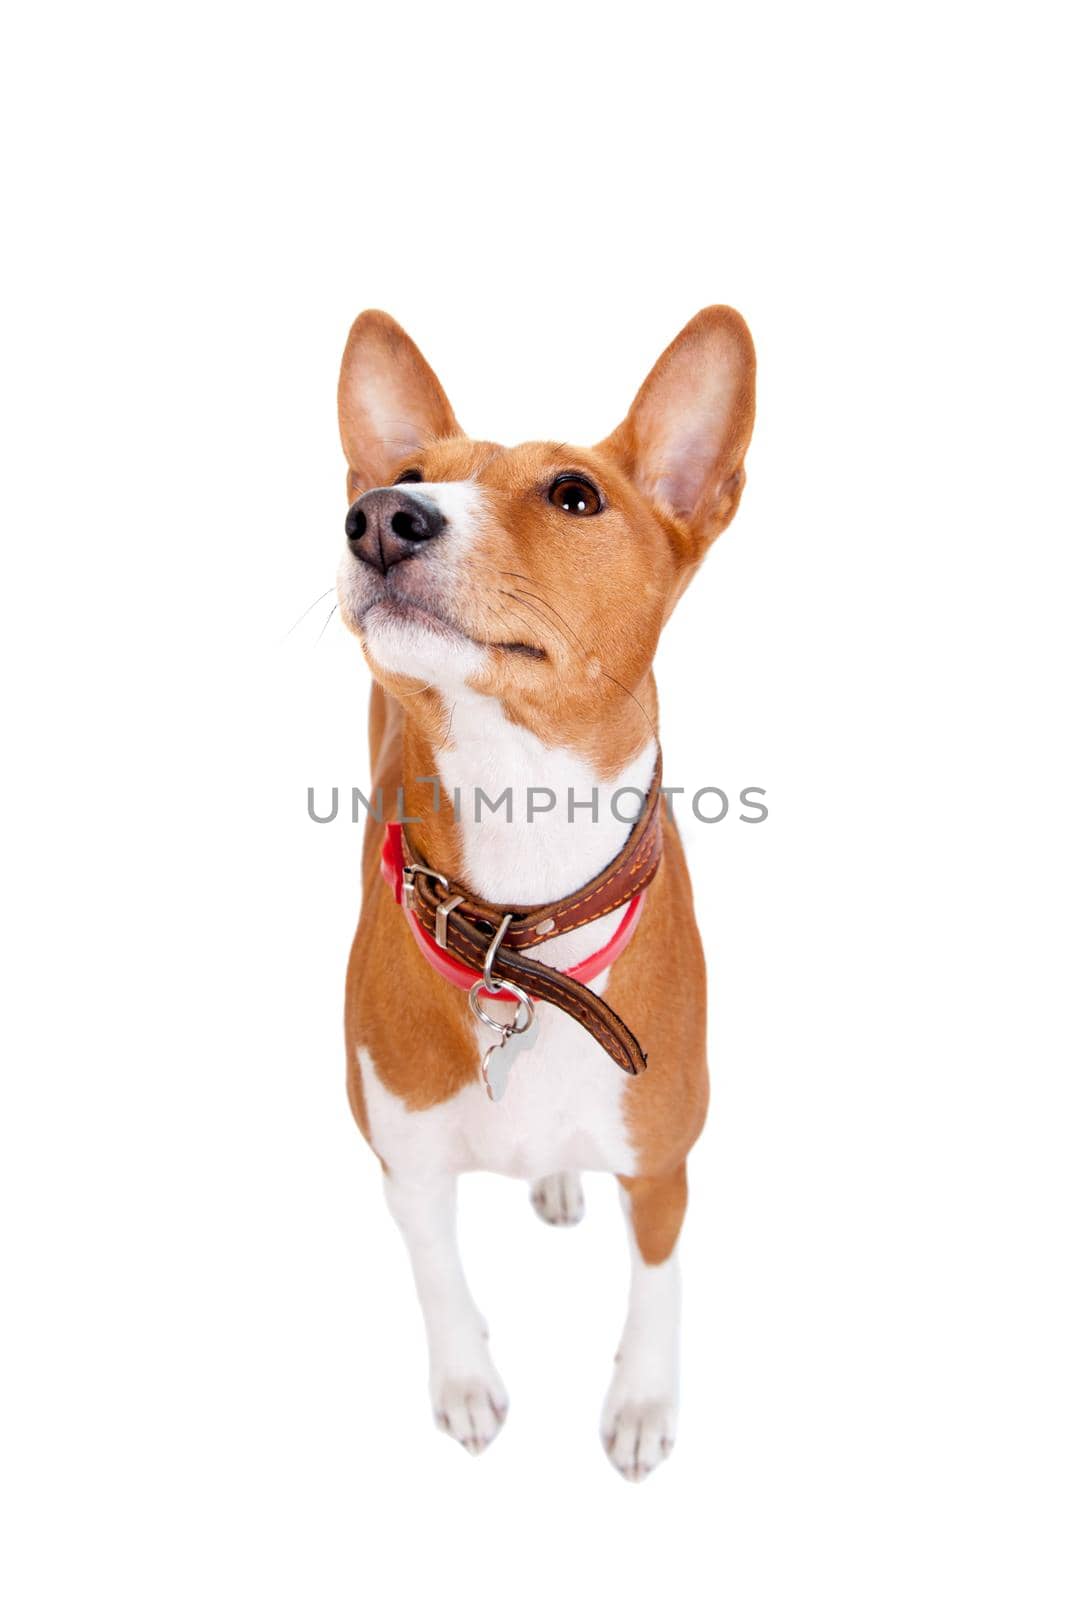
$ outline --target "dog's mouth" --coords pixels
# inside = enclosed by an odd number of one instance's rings
[[[356,621],[364,632],[368,626],[398,625],[415,627],[442,638],[472,644],[482,648],[537,660],[547,660],[547,652],[525,640],[480,638],[467,631],[441,610],[422,599],[418,601],[392,592],[386,592],[370,598],[359,611]]]

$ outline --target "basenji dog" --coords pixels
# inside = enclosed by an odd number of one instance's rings
[[[359,641],[373,676],[370,713],[372,804],[364,845],[362,910],[348,969],[345,1017],[350,1107],[384,1170],[387,1203],[407,1243],[428,1338],[432,1407],[439,1426],[476,1454],[501,1428],[508,1402],[457,1252],[456,1185],[460,1173],[479,1169],[527,1180],[534,1209],[548,1224],[570,1225],[583,1216],[582,1170],[616,1175],[632,1252],[629,1307],[601,1420],[607,1456],[627,1479],[641,1480],[666,1457],[676,1437],[680,1231],[687,1200],[686,1159],[703,1126],[708,1098],[704,963],[682,844],[661,792],[654,658],[660,633],[710,545],[737,510],[754,418],[756,362],[750,333],[737,311],[716,305],[699,312],[661,355],[617,429],[591,449],[550,442],[503,446],[465,435],[436,376],[408,335],[384,312],[364,311],[351,328],[341,367],[338,400],[349,504],[338,584],[341,617]],[[399,815],[385,815],[380,796],[398,796]]]

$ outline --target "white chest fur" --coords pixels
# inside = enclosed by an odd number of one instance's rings
[[[545,747],[531,732],[508,721],[495,699],[468,692],[457,694],[452,705],[450,746],[437,755],[445,792],[459,798],[459,817],[464,849],[464,878],[473,890],[491,902],[537,904],[563,896],[587,883],[622,849],[655,767],[656,747],[654,739],[612,780],[604,782],[587,762],[565,749]],[[625,912],[620,911],[540,946],[530,953],[552,967],[570,966],[607,943]],[[507,809],[490,810],[477,794],[495,799],[506,790],[511,795],[510,818]],[[537,806],[553,798],[551,810],[529,812],[529,796]]]
[[[411,1112],[381,1083],[368,1052],[359,1052],[373,1146],[383,1161],[398,1174],[484,1170],[534,1181],[551,1173],[566,1170],[600,1170],[626,1174],[632,1172],[632,1153],[622,1105],[629,1079],[577,1022],[549,1005],[540,1005],[537,1044],[516,1059],[503,1101],[491,1103],[479,1078],[451,1099],[424,1111]],[[488,1048],[494,1037],[474,1020],[480,1053]]]

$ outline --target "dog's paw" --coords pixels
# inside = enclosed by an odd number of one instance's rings
[[[573,1226],[583,1218],[585,1207],[584,1198],[579,1175],[573,1172],[565,1172],[551,1175],[532,1185],[530,1191],[531,1204],[542,1219],[551,1226]]]
[[[480,1454],[496,1437],[507,1415],[508,1397],[499,1378],[494,1372],[491,1377],[446,1378],[435,1381],[431,1392],[436,1425],[456,1440],[472,1455]]]
[[[623,1477],[632,1482],[642,1482],[673,1450],[676,1427],[676,1407],[673,1401],[665,1399],[629,1400],[609,1393],[601,1423],[602,1442],[609,1459]]]

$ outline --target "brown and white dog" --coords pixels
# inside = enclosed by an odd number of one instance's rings
[[[338,399],[350,506],[338,585],[342,618],[359,640],[373,674],[370,726],[373,788],[404,795],[407,859],[435,869],[417,882],[500,908],[544,907],[583,888],[625,849],[635,813],[608,800],[625,789],[646,795],[658,769],[657,700],[652,668],[660,632],[706,551],[737,510],[754,416],[755,356],[747,325],[733,309],[703,309],[660,357],[619,428],[592,449],[545,442],[506,447],[465,436],[433,371],[405,332],[384,312],[365,311],[353,325],[343,359]],[[603,1414],[602,1435],[610,1459],[627,1478],[641,1479],[669,1453],[677,1425],[678,1238],[686,1204],[686,1158],[703,1125],[707,1102],[703,957],[679,835],[664,816],[660,865],[643,895],[640,920],[622,955],[588,985],[639,1039],[649,1070],[630,1076],[573,1013],[538,999],[536,1042],[515,1060],[503,1100],[487,1098],[481,1061],[500,1035],[473,1015],[467,996],[426,959],[430,940],[400,908],[378,868],[385,822],[367,824],[363,906],[348,969],[346,1008],[349,1095],[356,1121],[384,1167],[387,1202],[407,1242],[428,1334],[432,1404],[439,1425],[475,1453],[498,1433],[508,1403],[456,1250],[456,1180],[462,1171],[487,1170],[528,1180],[535,1209],[548,1223],[570,1224],[582,1217],[581,1169],[616,1174],[633,1251],[629,1309]],[[526,959],[567,970],[610,945],[629,909],[617,901],[610,912],[536,944]],[[502,1025],[526,1013],[511,993],[496,1003],[481,989],[482,1012]],[[483,803],[507,788],[515,796],[510,815]],[[459,969],[476,983],[480,958]]]

